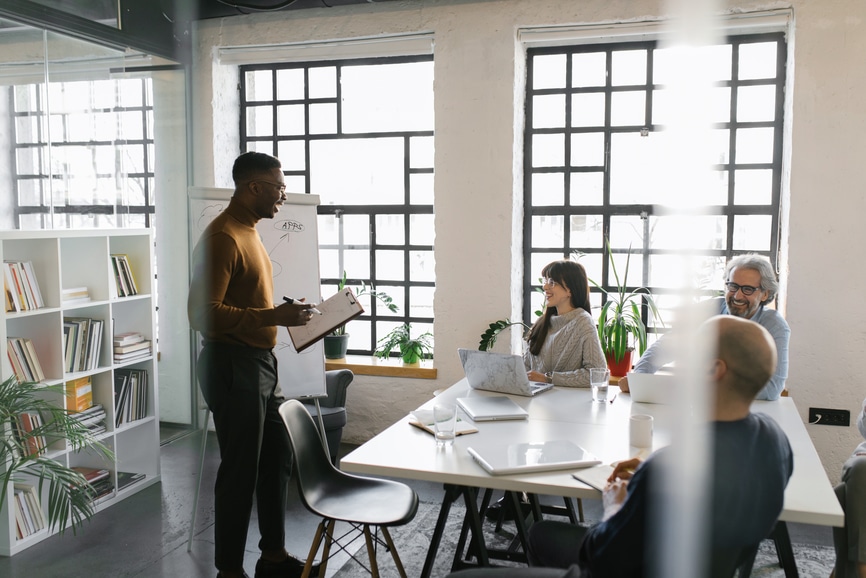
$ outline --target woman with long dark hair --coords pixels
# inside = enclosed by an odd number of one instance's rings
[[[559,260],[546,265],[541,272],[545,299],[544,313],[533,325],[526,337],[527,345],[524,354],[524,359],[530,381],[549,382],[559,386],[574,387],[590,387],[589,368],[606,368],[606,362],[597,333],[595,322],[591,314],[588,279],[584,267],[579,263],[568,260]]]

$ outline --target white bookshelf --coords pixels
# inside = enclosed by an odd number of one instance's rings
[[[98,501],[97,512],[159,481],[160,477],[159,448],[158,389],[156,359],[156,296],[153,291],[153,240],[151,231],[144,229],[101,230],[0,231],[0,259],[7,261],[31,261],[41,290],[45,306],[39,309],[20,312],[3,312],[0,327],[0,381],[14,374],[7,355],[7,337],[22,337],[32,339],[45,375],[45,385],[61,384],[78,377],[91,376],[94,403],[101,403],[106,410],[106,432],[97,437],[115,452],[116,462],[106,463],[93,453],[85,450],[74,452],[62,440],[49,445],[46,456],[68,466],[100,467],[110,470],[115,489],[113,496]],[[63,317],[86,317],[104,320],[100,355],[95,369],[71,373],[64,372]],[[127,367],[148,371],[147,408],[146,417],[115,427],[114,372]],[[21,539],[17,539],[12,487],[11,483],[4,503],[0,505],[0,556],[11,556],[43,540],[56,531],[45,529]],[[154,344],[151,356],[125,364],[113,362],[112,335],[132,331],[141,333]],[[139,294],[118,298],[110,254],[126,253],[135,277]],[[61,300],[61,290],[87,286],[91,301],[64,304]],[[144,473],[146,478],[122,490],[117,489],[117,471]],[[54,391],[46,391],[46,397],[59,406],[67,407],[66,397]],[[41,500],[43,515],[47,521],[47,495],[43,494]],[[2,435],[12,435],[8,424],[2,424]],[[36,486],[36,480],[21,480]]]

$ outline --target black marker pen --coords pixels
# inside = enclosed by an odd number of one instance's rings
[[[286,296],[283,296],[283,300],[288,303],[291,304],[297,301],[299,303],[304,304],[303,301]],[[323,313],[314,306],[307,310],[314,314],[323,315]]]

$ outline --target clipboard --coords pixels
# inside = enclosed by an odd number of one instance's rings
[[[297,352],[301,352],[311,346],[338,327],[359,316],[364,313],[363,307],[349,288],[345,288],[316,306],[323,315],[314,315],[306,325],[298,326],[291,326],[287,328],[294,347]]]

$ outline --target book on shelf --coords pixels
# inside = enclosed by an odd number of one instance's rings
[[[121,347],[141,342],[145,340],[144,335],[138,332],[127,332],[119,334],[113,336],[113,346],[117,347]]]
[[[64,306],[87,302],[91,301],[88,287],[74,287],[76,288],[61,289],[61,300]]]
[[[93,398],[91,376],[84,376],[66,382],[67,406],[70,412],[82,412],[89,409],[93,406]]]
[[[111,257],[118,295],[120,297],[130,296],[138,294],[137,285],[129,261],[128,256],[124,254],[112,254]]]
[[[45,528],[45,521],[39,498],[34,487],[28,484],[19,483],[15,483],[13,487],[15,504],[16,532],[18,539],[22,539],[35,533]]]
[[[114,347],[114,354],[125,354],[138,351],[145,349],[149,351],[151,347],[151,340],[144,340],[138,342],[126,345],[117,346],[116,344]]]
[[[44,450],[46,445],[44,437],[41,432],[43,431],[43,423],[41,415],[37,412],[21,412],[16,417],[18,426],[16,429],[19,438],[17,443],[26,455],[35,455],[40,453]]]
[[[106,412],[102,404],[94,404],[89,408],[79,412],[71,413],[70,417],[82,425],[92,430],[97,429],[106,417]]]
[[[110,471],[107,469],[82,466],[73,466],[71,469],[79,473],[84,477],[86,481],[92,485],[96,481],[110,477]]]
[[[28,261],[4,261],[4,285],[6,296],[6,310],[12,312],[32,310],[44,307],[44,303],[32,263]]]
[[[147,417],[147,402],[148,372],[144,369],[119,369],[115,371],[115,426]]]
[[[69,373],[94,369],[98,367],[102,338],[103,320],[77,317],[64,317],[64,349],[65,371]]]
[[[117,471],[117,489],[122,490],[146,478],[145,473],[138,473]]]
[[[150,357],[152,353],[150,348],[146,348],[148,349],[144,349],[124,354],[114,354],[114,361],[117,363],[121,363],[125,364]]]

